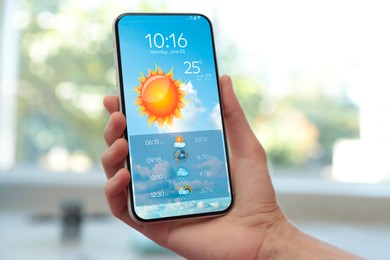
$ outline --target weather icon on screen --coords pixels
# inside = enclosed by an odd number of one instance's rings
[[[189,151],[180,149],[175,152],[175,160],[178,164],[180,161],[180,163],[185,161],[188,157],[188,152]]]
[[[192,190],[191,186],[180,186],[178,189],[178,194],[181,196],[186,196],[192,192]]]
[[[186,145],[185,141],[184,143],[184,138],[181,136],[177,136],[174,143],[174,147],[177,148],[184,148]]]
[[[156,65],[155,70],[149,70],[147,75],[141,73],[141,77],[139,78],[140,84],[135,89],[138,95],[135,101],[135,105],[137,105],[141,115],[147,115],[147,119],[149,126],[156,121],[160,127],[171,125],[172,127],[175,118],[178,119],[182,118],[181,112],[185,106],[184,99],[185,93],[182,88],[182,82],[174,79],[173,71],[172,69],[167,73],[166,73]]]
[[[189,171],[187,169],[183,168],[179,168],[177,172],[177,176],[180,177],[185,177],[189,175]]]

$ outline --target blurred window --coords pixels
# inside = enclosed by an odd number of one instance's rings
[[[338,181],[372,183],[390,181],[390,165],[387,159],[387,150],[390,145],[390,47],[388,4],[375,1],[269,1],[255,2],[246,0],[238,2],[214,1],[78,1],[74,0],[56,1],[2,0],[0,7],[1,16],[0,105],[0,172],[22,171],[26,169],[53,172],[86,173],[101,172],[100,157],[105,148],[102,133],[108,117],[101,103],[105,94],[116,93],[112,50],[111,23],[118,14],[129,11],[169,12],[202,12],[210,17],[214,25],[220,74],[229,73],[233,78],[237,95],[256,134],[267,150],[272,171],[275,176],[334,179]]]

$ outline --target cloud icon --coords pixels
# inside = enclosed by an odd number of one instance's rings
[[[179,170],[177,172],[177,176],[180,177],[185,177],[189,175],[189,173],[187,169],[183,168],[179,168]]]
[[[192,188],[189,186],[180,186],[178,190],[178,194],[181,195],[188,195],[191,191],[192,193]]]
[[[184,148],[186,145],[186,143],[184,142],[175,142],[174,145],[175,148]]]
[[[175,140],[174,145],[175,148],[183,148],[187,145],[186,144],[183,137],[179,135],[178,135]]]

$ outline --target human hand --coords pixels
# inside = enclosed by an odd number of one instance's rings
[[[105,188],[106,197],[113,215],[162,246],[167,248],[187,258],[194,259],[237,259],[242,258],[249,259],[269,257],[285,253],[285,249],[296,250],[294,246],[289,245],[291,239],[296,238],[296,242],[314,243],[318,242],[303,234],[290,224],[277,203],[274,190],[268,171],[266,155],[264,150],[252,131],[246,119],[243,111],[233,91],[231,79],[227,76],[221,76],[220,81],[227,138],[230,150],[230,166],[235,196],[234,206],[229,213],[221,217],[174,221],[155,224],[137,224],[129,215],[127,203],[127,187],[130,181],[130,172],[123,167],[125,158],[128,152],[128,144],[122,136],[126,125],[125,117],[119,110],[119,102],[117,96],[107,96],[104,100],[104,105],[111,116],[104,132],[104,138],[109,148],[104,153],[102,157],[102,163],[108,179]]]

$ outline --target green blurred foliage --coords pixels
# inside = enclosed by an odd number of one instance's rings
[[[235,92],[238,97],[247,117],[248,121],[252,123],[259,115],[261,113],[261,109],[260,105],[261,105],[263,101],[263,97],[261,91],[261,87],[259,83],[253,78],[247,76],[241,75],[234,75],[232,80],[234,85]]]
[[[264,97],[257,106],[260,109],[248,118],[255,117],[254,128],[266,150],[270,161],[275,165],[282,167],[303,167],[309,164],[313,164],[326,166],[332,163],[333,144],[339,139],[344,138],[359,138],[359,125],[358,112],[357,108],[346,99],[342,97],[329,97],[321,93],[320,95],[307,97],[295,95],[284,96],[277,99]],[[246,111],[251,114],[251,109]]]
[[[42,160],[53,147],[65,147],[70,153],[84,151],[96,166],[105,147],[102,135],[108,116],[102,105],[102,98],[109,93],[116,93],[112,47],[111,26],[113,19],[121,12],[132,11],[131,7],[126,8],[126,3],[115,1],[116,7],[112,8],[113,2],[85,3],[73,0],[59,2],[50,0],[34,1],[22,0],[19,14],[21,31],[20,50],[20,80],[18,105],[17,160],[33,164]],[[265,84],[265,68],[257,69],[256,74],[244,74],[236,57],[242,57],[235,43],[228,39],[220,39],[219,24],[214,23],[220,72],[232,74],[235,90],[251,125],[266,149],[271,162],[282,167],[302,167],[314,161],[324,165],[331,163],[333,143],[340,138],[353,138],[358,136],[359,123],[357,109],[342,96],[332,97],[319,91],[304,95],[298,93],[277,97],[270,95]],[[138,1],[137,11],[165,11],[166,7],[163,2],[153,3]],[[306,86],[298,79],[295,83],[302,92],[306,93]],[[320,89],[322,83],[321,79],[312,86],[314,90]]]
[[[344,138],[359,138],[359,115],[357,107],[353,105],[346,99],[342,97],[336,98],[331,98],[324,95],[318,97],[304,100],[295,98],[290,98],[290,106],[297,108],[304,112],[308,120],[314,124],[319,131],[318,143],[321,145],[321,149],[323,154],[322,159],[323,163],[331,164],[333,144],[339,139]]]
[[[257,68],[257,75],[241,74],[233,75],[235,90],[249,121],[258,137],[265,148],[270,162],[274,167],[288,169],[293,173],[293,169],[305,169],[310,171],[311,166],[314,171],[332,164],[333,146],[338,139],[347,138],[359,138],[359,112],[357,108],[345,95],[345,82],[330,68],[314,68],[294,71],[289,77],[290,88],[282,94],[274,94],[265,77],[260,73],[267,70]],[[332,86],[331,90],[326,86]]]
[[[20,59],[20,83],[18,107],[17,159],[29,163],[39,162],[46,153],[53,147],[64,147],[71,153],[77,151],[85,151],[93,161],[97,163],[105,146],[102,136],[102,132],[107,119],[107,115],[102,106],[102,98],[109,93],[116,93],[113,60],[111,30],[112,16],[107,15],[104,5],[93,8],[84,8],[75,1],[68,1],[60,2],[48,0],[44,1],[21,1],[20,16],[26,20],[21,28]]]

